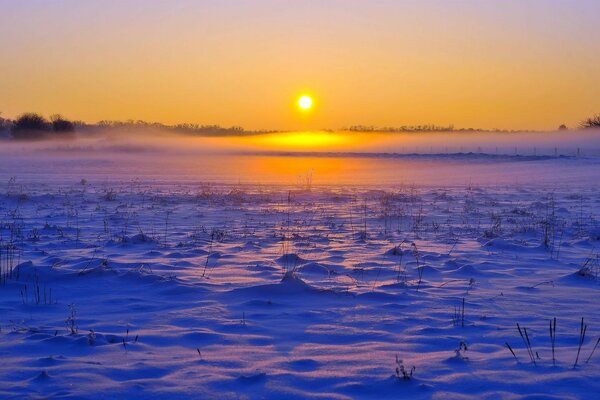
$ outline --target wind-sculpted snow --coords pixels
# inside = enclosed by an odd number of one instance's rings
[[[202,185],[139,180],[94,182],[38,183],[11,179],[0,202],[1,265],[0,308],[0,396],[7,398],[135,398],[440,398],[593,398],[600,389],[600,352],[592,353],[600,333],[600,317],[595,299],[600,292],[598,254],[598,187],[591,185],[575,191],[541,186],[447,187],[392,186],[379,188],[242,185]],[[554,358],[547,325],[553,317],[558,318]],[[576,366],[581,317],[587,329]],[[526,329],[533,352],[532,358],[515,324]]]

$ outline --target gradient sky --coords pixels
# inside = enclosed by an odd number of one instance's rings
[[[553,129],[562,123],[573,126],[583,118],[600,111],[600,0],[436,1],[420,0],[240,1],[158,1],[0,0],[0,110],[3,117],[13,117],[24,111],[36,111],[47,115],[55,113],[90,122],[106,119],[141,119],[166,123],[187,122],[242,126],[249,129],[303,129],[338,128],[355,124],[393,126],[430,123],[468,127],[521,129]],[[297,96],[305,92],[313,95],[316,105],[312,112],[302,116],[293,105]]]

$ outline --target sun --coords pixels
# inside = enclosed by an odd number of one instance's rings
[[[298,106],[303,110],[307,110],[311,108],[313,104],[313,103],[312,99],[308,96],[306,95],[302,95],[298,100]]]

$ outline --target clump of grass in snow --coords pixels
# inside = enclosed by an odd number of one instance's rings
[[[41,288],[38,275],[36,274],[34,278],[33,287],[33,297],[32,302],[35,302],[36,305],[49,305],[53,303],[52,292],[52,288],[47,288],[44,284],[43,293],[40,288]],[[21,299],[23,304],[28,304],[29,302],[28,286],[26,283],[20,291]]]
[[[402,266],[402,260],[404,255],[404,251],[402,249],[402,245],[406,242],[403,240],[402,242],[393,249],[392,254],[399,257],[397,267],[397,283],[400,283],[402,279],[406,285],[407,276],[406,275],[406,271]]]
[[[89,345],[94,345],[96,340],[96,334],[94,330],[92,329],[91,328],[87,336],[88,337],[88,341]]]
[[[527,328],[523,327],[523,329],[517,322],[517,329],[526,347],[529,358],[534,365],[537,365],[536,360],[541,360],[538,352],[534,352]],[[573,368],[577,367],[581,355],[581,351],[584,343],[587,331],[587,326],[582,316],[581,320],[577,351],[574,363]],[[553,365],[556,365],[555,349],[556,347],[556,331],[557,319],[555,317],[549,321],[549,330]],[[590,353],[585,362],[587,365],[593,356],[600,342],[600,336],[596,341]],[[518,358],[515,352],[508,342],[505,342],[505,345],[511,353],[518,363]]]
[[[102,198],[106,201],[115,201],[116,199],[116,192],[115,190],[111,188],[107,188],[104,192]]]
[[[537,365],[535,359],[534,351],[533,351],[530,339],[526,328],[521,329],[520,325],[517,322],[517,328],[520,335],[526,347],[529,356],[534,365]]]
[[[597,253],[593,253],[587,257],[583,264],[577,273],[578,275],[595,280],[599,280],[598,279],[600,272],[600,266],[599,257]]]
[[[77,313],[75,305],[75,304],[72,303],[68,305],[69,313],[65,321],[65,325],[68,332],[72,335],[73,335],[77,334],[78,330],[77,319],[76,321]]]
[[[462,298],[462,302],[461,303],[458,307],[456,306],[454,307],[453,324],[454,326],[458,326],[460,324],[464,329],[465,313],[465,298]]]
[[[596,342],[592,350],[592,351],[586,361],[586,364],[589,363],[590,360],[595,352],[596,349],[600,343],[600,337],[599,337]]]
[[[414,371],[416,370],[415,366],[407,370],[402,360],[401,361],[396,353],[395,362],[396,366],[395,371],[395,375],[398,380],[411,380],[413,376]]]
[[[508,349],[511,353],[517,362],[518,362],[518,359],[514,351],[508,342],[505,342],[505,344]]]
[[[573,367],[575,368],[576,367],[578,363],[581,350],[581,348],[584,342],[587,329],[587,324],[584,323],[584,319],[583,316],[581,320],[580,331],[577,354]]]
[[[461,360],[468,360],[468,356],[467,358],[466,353],[468,350],[467,343],[461,340],[457,349],[455,349],[456,357]]]
[[[412,255],[415,257],[416,261],[416,267],[418,274],[418,279],[416,291],[418,292],[421,284],[424,270],[423,272],[423,267],[424,266],[420,265],[420,261],[419,252],[417,246],[414,242],[411,245],[412,251]]]
[[[20,253],[18,252],[17,247],[13,239],[13,234],[11,229],[11,237],[5,244],[0,237],[0,284],[5,285],[7,280],[14,278],[18,279],[19,268],[14,268],[18,263],[20,257]]]
[[[550,320],[550,324],[549,324],[551,343],[552,351],[552,355],[553,365],[556,365],[555,358],[555,351],[556,331],[556,317],[552,320]]]

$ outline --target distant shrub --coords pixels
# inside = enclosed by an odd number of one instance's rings
[[[584,129],[600,128],[600,114],[597,114],[593,116],[584,120],[580,123],[580,127]]]
[[[50,116],[50,120],[52,125],[52,129],[55,133],[63,135],[64,134],[71,134],[75,131],[75,127],[74,123],[64,118],[58,114]]]
[[[567,130],[568,128],[565,124],[561,124],[558,128],[558,130]]]
[[[12,127],[12,135],[14,139],[29,140],[33,140],[47,137],[53,126],[42,116],[35,113],[25,113],[17,118]]]

